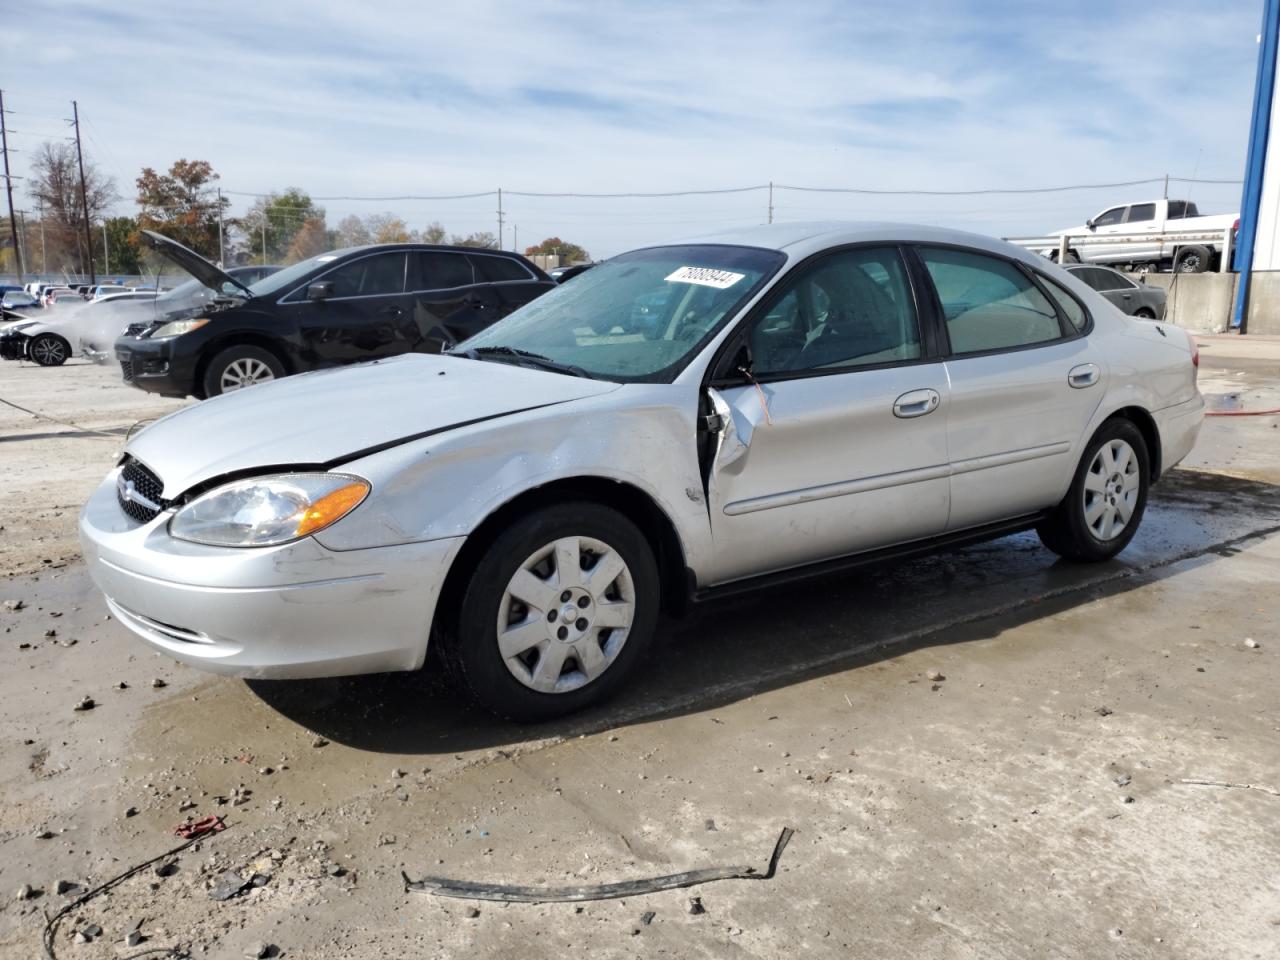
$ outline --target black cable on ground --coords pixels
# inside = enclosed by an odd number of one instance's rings
[[[38,419],[64,426],[70,427],[81,432],[117,441],[121,440],[118,435],[88,428],[70,421],[63,420],[25,407],[0,397],[0,403],[27,414]]]

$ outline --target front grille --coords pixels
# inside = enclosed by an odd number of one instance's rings
[[[132,359],[120,359],[120,365],[124,382],[132,382],[134,378]]]
[[[122,470],[117,479],[117,498],[122,510],[132,519],[140,523],[147,523],[169,505],[162,498],[163,484],[150,469],[131,457],[126,457]]]
[[[26,337],[19,337],[19,335],[12,335],[5,337],[0,337],[0,358],[8,360],[19,360],[25,358],[25,343]]]

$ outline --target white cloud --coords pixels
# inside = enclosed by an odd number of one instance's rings
[[[1236,177],[1243,166],[1259,15],[1254,3],[1211,7],[1179,0],[1132,24],[1117,16],[1114,4],[1073,4],[1069,11],[1022,3],[645,3],[379,3],[171,4],[140,0],[133,4],[47,3],[23,16],[27,36],[54,36],[70,22],[87,38],[74,58],[28,71],[6,86],[10,106],[57,118],[79,98],[95,160],[115,175],[126,196],[141,166],[165,167],[179,157],[209,159],[229,190],[259,191],[297,185],[318,196],[447,193],[486,190],[656,191],[769,182],[944,189],[1112,181],[1170,173]],[[509,223],[519,223],[522,244],[556,232],[600,253],[765,216],[763,193],[677,200],[505,200]],[[777,192],[778,218],[874,216],[950,223],[991,232],[1029,231],[1076,223],[1115,197],[1107,193],[980,199],[854,198]],[[417,226],[437,218],[457,232],[495,228],[494,199],[433,203],[325,203],[333,218],[393,208]],[[1194,197],[1222,210],[1237,203],[1238,188],[1195,188]]]

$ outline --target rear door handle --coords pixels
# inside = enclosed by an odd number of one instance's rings
[[[896,417],[904,419],[919,417],[933,412],[940,405],[940,396],[937,391],[929,388],[925,388],[907,392],[898,397],[893,406],[893,412]]]
[[[1086,363],[1072,368],[1067,376],[1070,387],[1080,389],[1095,385],[1100,380],[1100,369],[1096,364]]]

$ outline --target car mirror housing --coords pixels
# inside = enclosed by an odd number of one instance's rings
[[[1086,220],[1085,227],[1091,231],[1095,229],[1095,224],[1094,220],[1090,219]]]
[[[320,281],[309,284],[306,293],[306,299],[313,301],[320,301],[325,299],[332,295],[334,288],[332,281]]]

